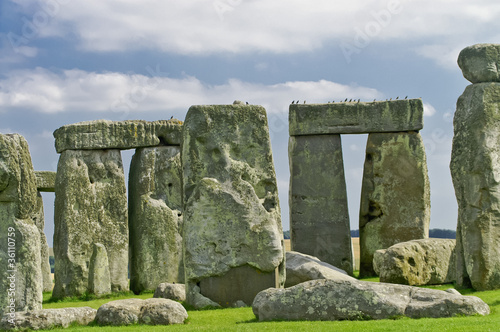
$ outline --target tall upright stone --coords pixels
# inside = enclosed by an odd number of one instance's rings
[[[87,290],[88,282],[89,265],[94,243],[102,243],[106,248],[110,264],[111,287],[113,292],[128,290],[128,224],[127,201],[124,174],[120,150],[66,150],[60,155],[55,186],[55,224],[54,243],[55,265],[55,284],[53,294],[56,298],[81,295]]]
[[[49,248],[46,236],[44,231],[45,223],[43,204],[43,199],[40,193],[41,192],[37,192],[37,200],[36,211],[33,216],[33,220],[38,229],[40,236],[40,245],[41,265],[41,269],[43,281],[43,292],[51,292],[53,287],[49,257]]]
[[[92,255],[90,260],[89,269],[89,281],[88,290],[90,294],[94,294],[99,296],[111,293],[111,283],[109,265],[109,261],[106,249],[104,245],[99,243],[94,243]]]
[[[201,297],[211,299],[203,303],[216,303],[222,306],[230,306],[239,300],[249,305],[258,292],[269,287],[282,287],[284,283],[284,248],[277,185],[270,143],[266,112],[262,106],[234,104],[222,105],[192,106],[188,111],[184,125],[182,149],[184,188],[184,216],[183,235],[187,301],[196,304]]]
[[[360,276],[376,276],[373,266],[373,256],[376,250],[387,248],[397,243],[418,239],[428,238],[430,218],[430,190],[424,146],[421,136],[418,132],[401,132],[397,133],[372,133],[368,136],[362,186],[359,226],[360,234]]]
[[[290,222],[292,250],[315,256],[321,260],[342,269],[352,275],[353,269],[352,250],[346,188],[340,135],[323,135],[291,136],[289,142],[290,180]]]
[[[182,256],[182,170],[180,152],[180,146],[158,146],[160,147],[142,148],[137,149],[132,159],[129,178],[129,217],[130,241],[129,245],[130,255],[130,286],[132,291],[139,293],[145,290],[154,290],[161,283],[184,283],[184,272]]]
[[[35,176],[27,142],[23,137],[17,134],[0,134],[0,313],[4,312],[11,313],[16,311],[39,310],[42,306],[42,278],[40,252],[40,234],[33,220],[37,210],[37,193]]]
[[[458,61],[465,77],[474,84],[468,86],[458,100],[454,120],[454,134],[450,167],[458,205],[457,242],[457,284],[481,290],[496,289],[500,288],[500,138],[500,84],[498,79],[500,72],[497,65],[500,61],[500,45],[487,44],[469,46],[460,53]]]

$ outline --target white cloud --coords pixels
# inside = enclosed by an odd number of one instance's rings
[[[425,116],[429,117],[434,115],[436,112],[436,110],[431,104],[423,102],[424,113],[424,117]]]

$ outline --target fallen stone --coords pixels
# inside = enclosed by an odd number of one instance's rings
[[[54,132],[56,152],[61,153],[66,150],[83,150],[126,149],[164,145],[180,145],[182,133],[182,122],[175,119],[150,122],[141,120],[112,121],[106,120],[99,120],[83,122],[62,126]]]
[[[107,253],[105,246],[99,243],[94,243],[92,256],[91,256],[89,268],[89,284],[88,289],[89,293],[99,296],[111,293],[111,283],[110,276],[109,263]]]
[[[199,284],[200,294],[224,306],[230,306],[239,300],[250,304],[258,291],[271,287],[281,287],[284,283],[284,248],[277,185],[270,143],[266,112],[263,107],[254,105],[211,105],[207,106],[192,106],[189,110],[184,124],[182,154],[184,186],[184,214],[183,239],[187,302],[193,305],[195,293],[193,285]]]
[[[488,315],[490,310],[487,304],[477,297],[456,295],[443,291],[400,285],[359,281],[355,280],[327,280],[315,280],[302,283],[288,289],[268,289],[261,292],[256,296],[252,306],[254,313],[260,321],[283,320],[289,321],[300,320],[318,321],[388,319],[403,316],[411,318],[435,318],[476,315]]]
[[[28,312],[16,312],[15,315],[14,324],[8,321],[12,318],[8,315],[4,315],[0,323],[0,330],[4,331],[18,329],[41,330],[59,328],[68,328],[70,325],[77,324],[85,326],[93,322],[97,312],[97,310],[87,307],[80,307],[76,308],[45,309]]]
[[[463,94],[459,97],[454,118],[454,134],[450,167],[458,205],[457,242],[457,285],[468,287],[472,286],[476,290],[500,289],[500,211],[497,203],[500,199],[500,184],[497,177],[500,172],[500,144],[500,121],[498,115],[498,110],[500,103],[500,83],[480,83],[467,86]]]
[[[290,136],[331,134],[355,134],[389,132],[417,131],[423,128],[423,104],[421,99],[405,99],[403,100],[368,102],[358,102],[319,104],[293,104],[289,106],[289,132]]]
[[[428,238],[430,218],[430,188],[423,140],[418,132],[407,132],[403,133],[373,133],[368,135],[361,196],[359,225],[360,235],[360,277],[375,276],[373,268],[373,256],[376,250],[385,249],[397,243],[418,239]]]
[[[137,324],[156,325],[161,325],[182,324],[187,319],[188,315],[185,309],[180,303],[167,299],[152,298],[147,300],[135,299],[131,299],[112,301],[101,306],[97,311],[95,322],[99,325],[103,326],[108,325],[116,326]]]
[[[55,190],[55,186],[56,172],[48,171],[35,171],[37,190],[40,192],[54,192]]]
[[[161,298],[170,299],[176,301],[186,301],[186,292],[185,285],[183,284],[162,283],[157,286],[153,296],[155,298]]]
[[[112,292],[124,291],[129,289],[128,276],[128,241],[129,235],[128,228],[126,187],[120,150],[84,151],[67,150],[62,153],[59,160],[55,192],[55,210],[54,217],[55,225],[54,240],[55,268],[55,282],[53,296],[57,298],[83,295],[88,289],[89,266],[94,243],[102,243],[107,250]]]
[[[45,224],[44,212],[43,205],[43,199],[39,191],[37,194],[37,212],[33,216],[33,220],[40,234],[40,244],[41,266],[41,271],[43,279],[43,292],[51,292],[53,287],[53,283],[52,279],[50,263],[49,258],[49,248],[46,236],[44,232]]]
[[[160,282],[184,283],[184,272],[182,256],[182,170],[180,152],[180,146],[162,146],[158,147],[137,149],[132,159],[129,178],[129,219],[130,237],[129,241],[130,261],[130,286],[132,291],[138,294],[145,290],[154,290]]]
[[[456,258],[455,251],[456,241],[452,239],[421,239],[396,244],[386,249],[377,250],[374,255],[373,263],[375,272],[380,276],[380,281],[383,282],[412,285],[429,285],[451,283],[455,281],[456,267]]]
[[[285,286],[286,288],[291,287],[303,282],[311,280],[324,279],[347,280],[353,279],[346,272],[327,263],[320,261],[318,258],[297,252],[291,251],[286,251],[286,279]]]
[[[477,44],[465,48],[461,51],[458,57],[458,64],[465,78],[469,81],[475,83],[500,82],[500,44]]]
[[[340,135],[313,135],[311,136],[291,136],[289,142],[290,180],[290,226],[292,241],[292,250],[318,257],[320,260],[338,267],[352,275],[353,270],[352,249],[346,187],[343,163],[341,139]]]

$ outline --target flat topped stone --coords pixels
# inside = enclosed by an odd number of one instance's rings
[[[290,136],[307,135],[332,134],[355,134],[379,132],[388,132],[417,131],[423,128],[423,104],[421,99],[402,99],[404,100],[364,102],[333,103],[323,104],[293,104],[289,106],[289,132]]]
[[[175,119],[169,120],[161,120],[152,122],[141,120],[132,120],[120,121],[100,120],[81,122],[63,126],[58,129],[54,132],[56,152],[60,153],[66,150],[84,150],[107,149],[129,149],[141,147],[146,147],[162,145],[180,145],[182,134],[182,121]]]
[[[37,190],[41,192],[54,192],[55,190],[55,186],[56,172],[50,171],[35,171]]]
[[[470,82],[475,83],[500,82],[500,44],[474,44],[476,45],[469,46],[463,49],[459,54],[457,62],[462,71],[464,77]]]

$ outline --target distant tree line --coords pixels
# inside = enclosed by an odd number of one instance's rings
[[[455,239],[456,237],[456,231],[454,230],[442,229],[430,229],[429,232],[429,237],[432,238]],[[351,230],[351,237],[359,237],[359,230]],[[284,239],[290,239],[290,231],[288,230],[283,232],[284,236]]]

